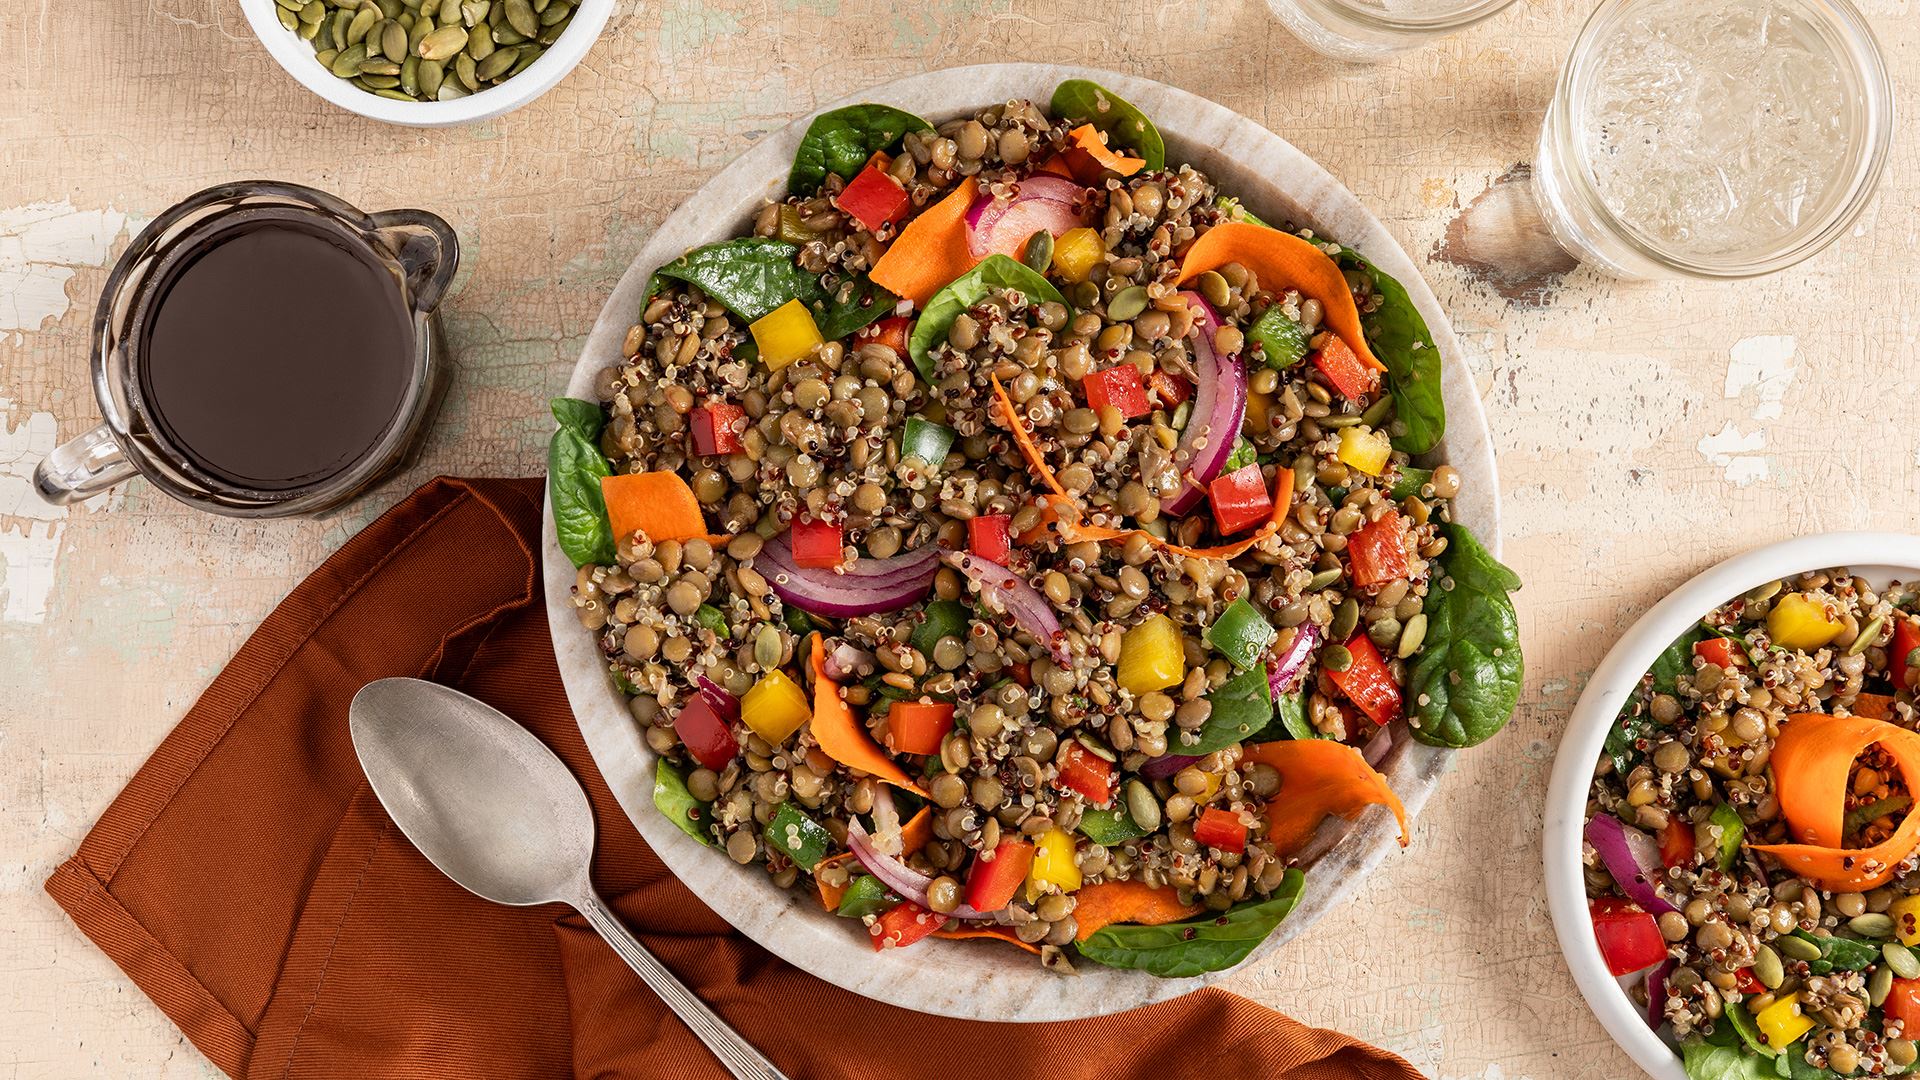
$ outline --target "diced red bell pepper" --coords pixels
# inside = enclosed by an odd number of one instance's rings
[[[1208,807],[1201,815],[1193,829],[1193,838],[1205,846],[1236,854],[1245,851],[1248,829],[1237,813],[1217,807]]]
[[[1402,694],[1378,650],[1364,631],[1359,631],[1344,643],[1353,660],[1345,672],[1326,669],[1327,676],[1345,697],[1361,709],[1374,723],[1384,726],[1399,718],[1402,713]]]
[[[695,455],[700,456],[728,455],[742,451],[743,446],[740,435],[745,412],[738,406],[722,401],[694,408],[690,415],[690,427]]]
[[[1147,386],[1152,395],[1157,398],[1161,406],[1170,410],[1189,399],[1192,389],[1187,380],[1177,375],[1157,368],[1147,376]]]
[[[1077,741],[1068,742],[1066,751],[1060,761],[1055,781],[1056,785],[1079,795],[1089,803],[1103,806],[1109,803],[1113,796],[1114,765],[1093,753]]]
[[[955,705],[943,702],[897,701],[890,706],[887,712],[889,746],[897,753],[928,755],[939,753],[942,741],[954,726]]]
[[[1909,659],[1915,650],[1920,648],[1920,620],[1905,616],[1896,617],[1890,646],[1888,664],[1894,686],[1900,690],[1912,690],[1916,688],[1908,682],[1907,673]]]
[[[1882,1008],[1884,1018],[1888,1021],[1899,1021],[1902,1026],[1902,1038],[1913,1038],[1920,1030],[1920,979],[1895,978]]]
[[[1616,976],[1626,975],[1659,964],[1667,958],[1667,944],[1660,932],[1654,916],[1628,901],[1614,897],[1602,897],[1591,901],[1590,912],[1598,944],[1611,973]]]
[[[903,901],[878,916],[868,928],[873,946],[876,952],[891,948],[904,948],[938,931],[947,921],[947,916],[932,912],[911,901]]]
[[[910,352],[910,336],[914,321],[911,317],[894,315],[882,319],[856,332],[856,341],[861,344],[874,343],[885,345],[901,357],[907,357]]]
[[[883,154],[877,154],[848,184],[834,200],[839,209],[855,218],[870,232],[878,233],[883,226],[896,223],[905,217],[910,207],[910,199],[903,185],[884,170],[891,161]]]
[[[1009,675],[1015,683],[1023,687],[1031,688],[1032,684],[1030,665],[1024,661],[1017,661],[1008,665],[1007,670]]]
[[[688,699],[674,719],[673,726],[677,736],[695,760],[708,769],[719,771],[732,761],[739,750],[731,725],[717,712],[704,695],[695,694]]]
[[[1124,417],[1129,419],[1144,415],[1151,411],[1140,373],[1132,364],[1122,364],[1089,375],[1082,379],[1082,386],[1089,408],[1098,411],[1110,404]]]
[[[1671,818],[1660,834],[1660,852],[1663,865],[1668,868],[1691,866],[1696,850],[1695,830],[1692,825],[1676,818]]]
[[[1737,987],[1742,994],[1756,995],[1766,992],[1766,987],[1757,977],[1752,966],[1738,968],[1735,973]]]
[[[1716,636],[1696,643],[1693,648],[1694,654],[1723,669],[1748,666],[1750,662],[1744,652],[1730,639]]]
[[[1009,515],[994,514],[990,515],[978,515],[968,520],[968,530],[969,550],[975,555],[1001,565],[1006,565],[1011,549],[1010,526],[1011,519]]]
[[[1411,573],[1406,547],[1407,530],[1403,519],[1397,511],[1388,511],[1378,519],[1367,524],[1349,536],[1347,546],[1350,581],[1361,587],[1372,587],[1396,580],[1406,580]]]
[[[790,537],[794,560],[797,566],[805,568],[832,568],[840,565],[845,557],[841,526],[837,523],[829,523],[798,516],[792,523]]]
[[[1274,504],[1259,463],[1250,463],[1232,472],[1217,476],[1208,486],[1209,498],[1219,533],[1223,536],[1229,536],[1268,521]]]
[[[1312,355],[1314,365],[1337,391],[1348,400],[1359,400],[1370,396],[1378,389],[1379,372],[1361,360],[1343,340],[1329,333],[1326,344]]]
[[[1035,855],[1035,846],[1030,842],[1013,838],[1002,838],[995,848],[992,859],[976,858],[971,866],[966,885],[966,903],[977,911],[988,912],[1001,910],[1009,904],[1027,877]]]

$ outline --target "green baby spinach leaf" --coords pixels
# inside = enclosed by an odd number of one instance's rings
[[[932,296],[917,321],[909,341],[910,356],[923,379],[932,382],[932,351],[947,339],[948,333],[957,317],[998,291],[1010,290],[1024,296],[1034,304],[1054,302],[1070,307],[1055,287],[1042,276],[1023,264],[1003,254],[993,254]]]
[[[694,620],[697,624],[712,631],[724,642],[730,638],[730,630],[725,613],[719,608],[711,604],[703,603],[696,609]]]
[[[1240,672],[1206,695],[1212,711],[1198,732],[1199,741],[1191,744],[1176,740],[1170,742],[1168,751],[1183,755],[1200,756],[1246,741],[1268,726],[1275,714],[1265,666],[1257,665]]]
[[[1650,736],[1656,726],[1648,712],[1648,696],[1652,693],[1673,693],[1678,676],[1692,671],[1693,646],[1711,635],[1702,627],[1696,625],[1684,633],[1659,654],[1649,669],[1649,681],[1630,695],[1603,743],[1603,751],[1611,760],[1617,775],[1625,776],[1645,756],[1637,744]]]
[[[1743,1045],[1755,1053],[1770,1059],[1777,1053],[1766,1042],[1752,1016],[1742,1003],[1728,1002],[1724,1010],[1724,1016],[1729,1026]]]
[[[887,105],[869,103],[852,105],[824,113],[814,118],[796,151],[789,179],[789,195],[801,197],[810,196],[818,190],[830,172],[851,180],[875,152],[887,149],[909,131],[930,131],[933,125],[918,116]]]
[[[1083,812],[1078,829],[1095,843],[1105,847],[1112,847],[1148,835],[1148,831],[1136,823],[1122,802],[1118,801],[1112,809],[1090,807]]]
[[[909,642],[922,655],[930,658],[938,641],[944,637],[953,636],[965,641],[971,614],[966,606],[957,601],[936,599],[927,603],[922,610],[921,621],[911,630]]]
[[[708,846],[717,846],[708,828],[711,805],[694,797],[687,786],[683,771],[669,759],[659,758],[656,763],[653,797],[654,805],[667,819],[690,836]]]
[[[1300,899],[1305,876],[1296,868],[1287,870],[1279,886],[1268,899],[1241,903],[1220,914],[1209,914],[1196,919],[1157,926],[1118,924],[1104,927],[1079,944],[1082,957],[1110,967],[1141,970],[1166,978],[1187,977],[1237,966],[1284,920]]]
[[[1424,645],[1408,672],[1408,692],[1413,704],[1413,736],[1431,745],[1461,748],[1484,742],[1506,725],[1515,709],[1524,673],[1516,611],[1507,593],[1520,587],[1517,575],[1493,558],[1465,526],[1455,523],[1444,527],[1449,542],[1423,608],[1429,623]]]
[[[749,324],[796,298],[809,309],[824,340],[839,340],[893,311],[898,299],[862,275],[829,285],[824,277],[798,265],[799,248],[782,240],[749,236],[697,247],[657,269],[649,282],[646,295],[653,296],[668,278],[693,285]]]
[[[1161,135],[1153,123],[1138,109],[1114,93],[1089,80],[1071,79],[1061,83],[1052,94],[1049,110],[1056,119],[1086,121],[1107,135],[1111,146],[1131,148],[1145,161],[1145,170],[1154,171],[1165,167],[1165,146]]]
[[[1810,972],[1817,975],[1829,974],[1834,971],[1859,971],[1874,963],[1880,956],[1879,948],[1875,943],[1831,936],[1819,937],[1802,930],[1794,930],[1793,936],[1817,947],[1821,953],[1820,959],[1807,961]]]
[[[1388,367],[1388,386],[1395,404],[1395,415],[1404,432],[1393,437],[1395,448],[1414,455],[1425,453],[1438,443],[1445,431],[1445,409],[1442,394],[1442,360],[1428,327],[1404,286],[1357,252],[1343,246],[1334,259],[1343,269],[1359,271],[1369,276],[1381,303],[1375,311],[1362,315],[1363,329],[1376,355]]]
[[[1715,1045],[1703,1039],[1695,1038],[1681,1044],[1683,1069],[1690,1080],[1774,1080],[1777,1075],[1772,1062],[1751,1053],[1743,1045],[1727,1046]]]
[[[555,399],[549,404],[559,425],[550,440],[548,463],[548,482],[558,543],[576,567],[590,564],[611,565],[615,559],[615,545],[599,479],[611,475],[610,465],[599,449],[598,439],[604,417],[597,404],[564,397]]]

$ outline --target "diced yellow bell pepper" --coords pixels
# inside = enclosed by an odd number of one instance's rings
[[[1807,651],[1816,650],[1829,644],[1843,629],[1841,622],[1829,618],[1825,605],[1801,593],[1790,593],[1779,597],[1767,616],[1768,629],[1774,643],[1783,647]]]
[[[1267,433],[1270,429],[1270,421],[1272,409],[1277,399],[1277,393],[1261,393],[1250,389],[1247,395],[1243,430],[1250,438]]]
[[[1039,836],[1035,843],[1035,851],[1028,875],[1028,890],[1030,898],[1054,891],[1070,893],[1081,888],[1082,874],[1076,863],[1075,841],[1070,833],[1056,827]]]
[[[1068,230],[1056,239],[1052,259],[1052,270],[1063,279],[1075,283],[1087,281],[1093,270],[1103,262],[1106,250],[1099,233],[1091,228],[1079,227]]]
[[[811,312],[798,300],[791,300],[751,323],[749,329],[758,348],[760,359],[770,370],[777,371],[807,356],[824,341]]]
[[[759,736],[775,746],[782,743],[810,718],[811,713],[806,694],[796,682],[778,668],[764,675],[747,693],[741,701],[741,719]]]
[[[1920,945],[1920,894],[1901,898],[1893,902],[1886,913],[1895,920],[1895,933],[1902,944],[1910,946]]]
[[[1803,1014],[1799,1007],[1800,994],[1795,993],[1782,997],[1754,1017],[1755,1022],[1769,1046],[1776,1051],[1782,1051],[1816,1027],[1815,1020]]]
[[[1180,631],[1168,616],[1157,614],[1125,632],[1122,640],[1117,675],[1118,685],[1138,696],[1179,683],[1184,677],[1184,656]]]
[[[1392,447],[1389,439],[1384,433],[1356,426],[1341,429],[1340,441],[1336,454],[1339,460],[1369,476],[1380,476],[1391,454]]]

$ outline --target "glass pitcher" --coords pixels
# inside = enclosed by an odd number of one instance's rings
[[[118,261],[106,285],[95,318],[91,375],[104,423],[52,450],[35,471],[36,490],[49,502],[62,505],[92,497],[137,474],[167,494],[204,511],[239,517],[311,516],[326,513],[371,488],[414,456],[443,389],[448,358],[436,310],[458,265],[458,241],[451,227],[435,214],[411,209],[368,214],[327,193],[286,182],[251,181],[215,186],[188,197],[145,227]],[[276,490],[251,488],[208,471],[168,438],[141,390],[142,326],[166,285],[167,267],[231,229],[265,220],[285,222],[310,230],[390,271],[404,311],[411,314],[413,335],[407,384],[391,421],[366,450],[344,466],[307,484]]]

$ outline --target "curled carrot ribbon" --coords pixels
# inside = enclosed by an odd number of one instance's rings
[[[1920,846],[1920,818],[1910,806],[1890,838],[1868,848],[1845,848],[1846,796],[1855,759],[1876,743],[1893,759],[1909,792],[1920,791],[1920,734],[1879,719],[1859,715],[1840,717],[1809,713],[1792,716],[1782,724],[1771,757],[1775,789],[1788,830],[1798,843],[1752,846],[1752,850],[1769,855],[1793,872],[1833,892],[1857,892],[1879,887],[1894,878],[1897,866]]]

